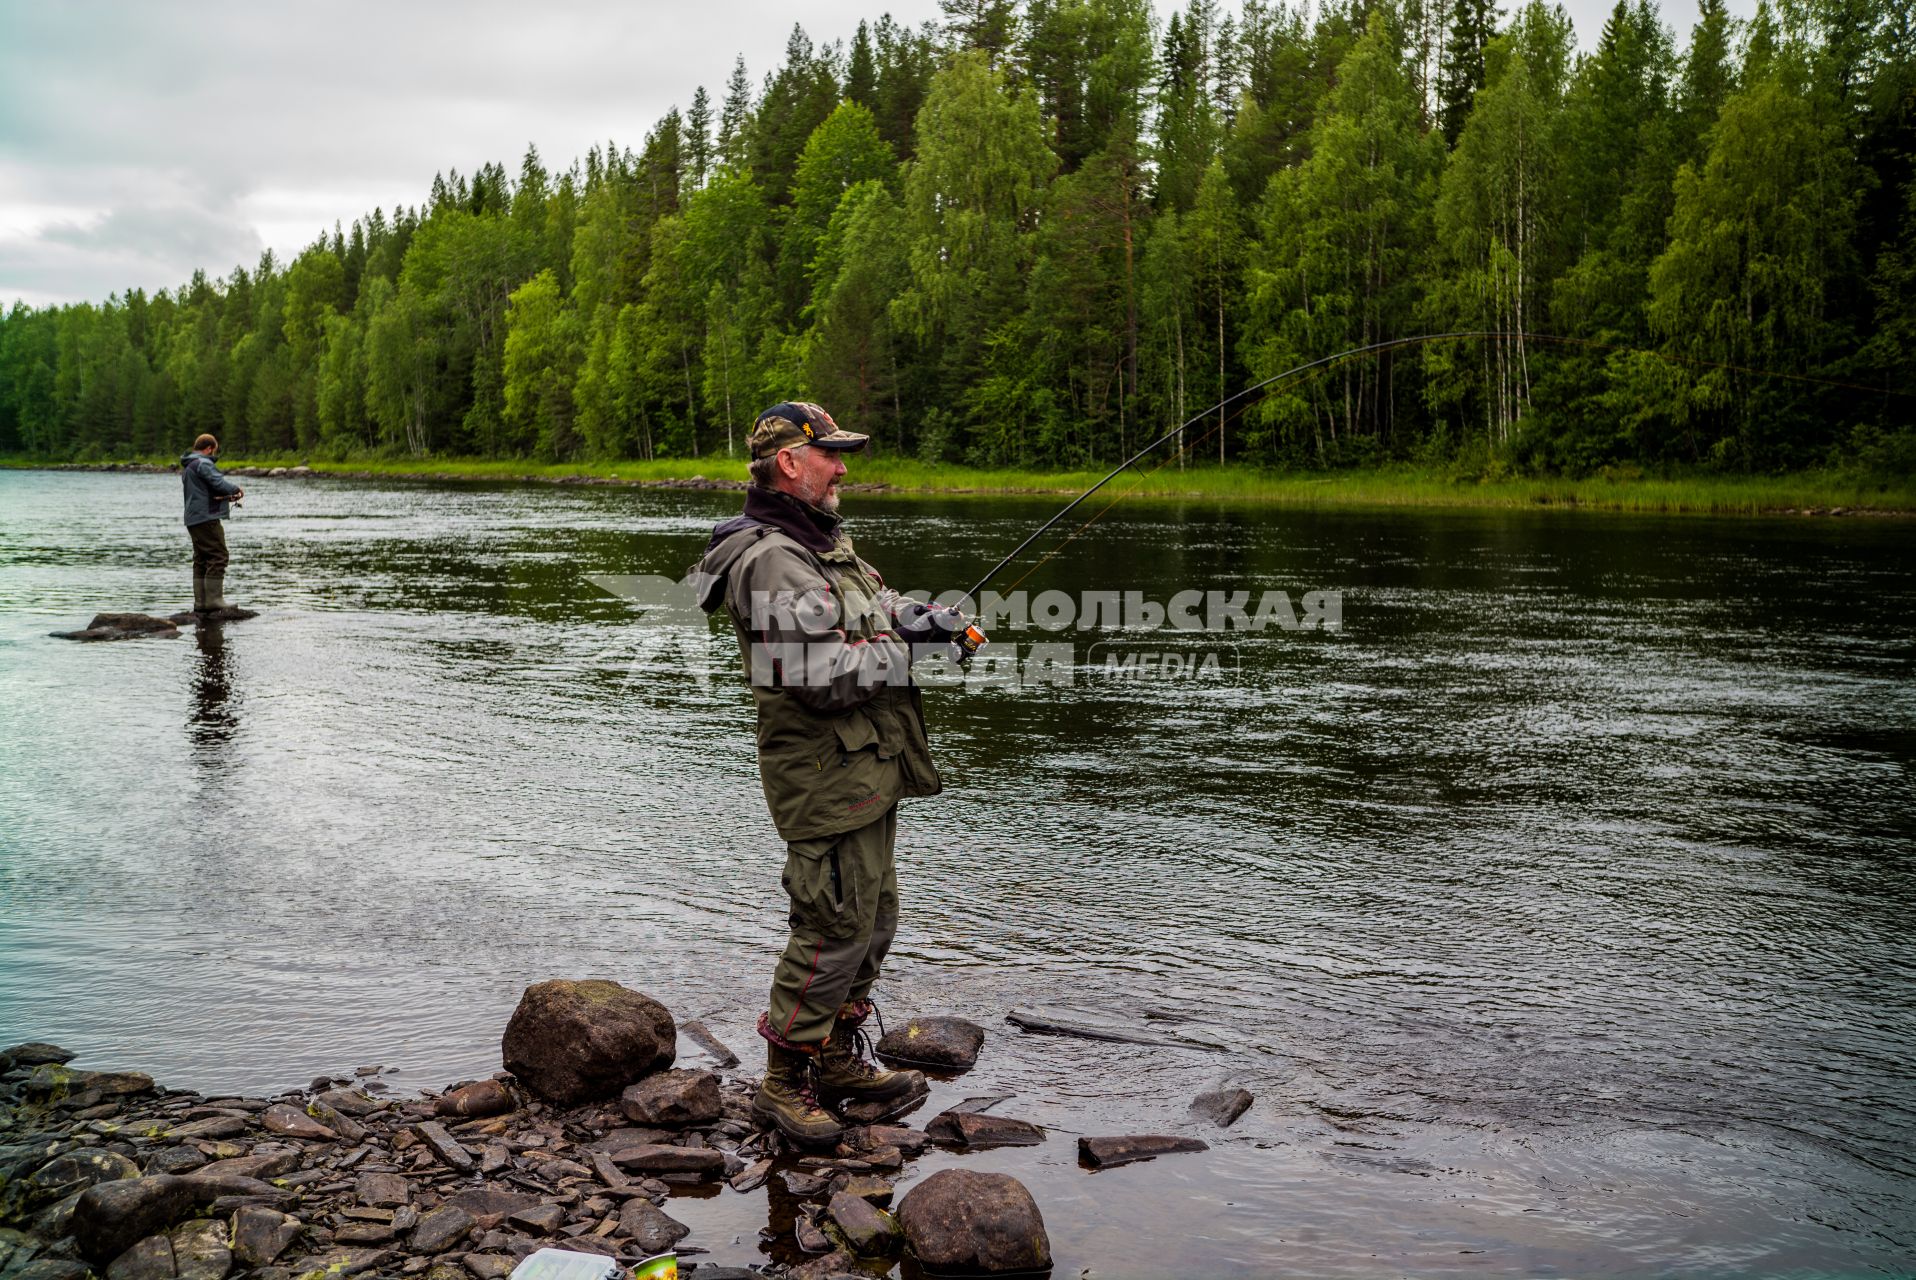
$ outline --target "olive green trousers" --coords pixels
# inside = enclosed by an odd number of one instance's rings
[[[767,1021],[769,1030],[782,1040],[809,1047],[827,1039],[841,1005],[867,997],[897,931],[898,897],[894,858],[896,805],[875,821],[842,835],[790,843],[782,881],[790,900],[790,936],[774,975]]]

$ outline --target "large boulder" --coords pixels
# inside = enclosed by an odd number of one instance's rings
[[[941,1273],[992,1274],[1043,1270],[1052,1264],[1048,1238],[1038,1206],[1024,1186],[1010,1175],[948,1168],[932,1174],[905,1194],[897,1215],[912,1252],[926,1270]]]
[[[166,1175],[154,1175],[99,1183],[83,1192],[73,1214],[72,1228],[77,1247],[86,1259],[100,1266],[113,1261],[138,1241],[160,1232],[194,1211],[203,1202],[200,1188],[189,1178]]]
[[[501,1040],[504,1063],[522,1085],[545,1100],[564,1107],[609,1098],[642,1077],[673,1064],[676,1046],[676,1028],[669,1010],[651,998],[608,980],[549,980],[527,988]]]

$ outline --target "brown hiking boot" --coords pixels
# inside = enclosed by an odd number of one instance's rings
[[[813,1056],[768,1042],[768,1062],[765,1078],[752,1106],[752,1114],[758,1122],[775,1128],[796,1144],[808,1146],[829,1146],[838,1142],[844,1130],[838,1120],[820,1106],[813,1081],[815,1062]]]
[[[922,1072],[887,1070],[869,1059],[869,1041],[860,1028],[872,1009],[868,1001],[841,1007],[832,1030],[819,1055],[817,1080],[820,1097],[827,1105],[869,1101],[901,1103],[926,1091]]]

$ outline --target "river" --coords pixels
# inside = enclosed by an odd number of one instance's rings
[[[933,1100],[1010,1093],[997,1110],[1047,1126],[1045,1146],[920,1161],[1008,1170],[1028,1182],[1047,1219],[1060,1276],[1907,1275],[1916,1250],[1916,642],[1916,523],[1900,520],[1680,519],[1546,512],[1308,512],[1208,502],[1123,504],[1036,569],[1024,590],[1334,594],[1342,626],[1168,636],[1193,661],[1116,677],[1103,654],[1158,646],[1159,634],[999,629],[996,652],[1064,642],[1079,666],[926,693],[945,794],[904,805],[899,846],[904,923],[880,997],[887,1014],[955,1012],[989,1028],[984,1058]],[[264,1093],[374,1062],[419,1088],[498,1069],[498,1037],[522,988],[545,977],[611,976],[707,1023],[747,1059],[782,924],[781,855],[754,778],[749,706],[728,634],[651,626],[588,575],[680,575],[738,494],[567,486],[256,479],[230,528],[229,596],[263,616],[181,637],[86,646],[47,638],[105,609],[176,610],[190,599],[176,476],[0,472],[0,1042],[47,1038],[79,1051],[78,1066],[147,1069],[168,1085]],[[1054,508],[1057,500],[847,494],[859,550],[901,588],[960,588]],[[757,1232],[777,1209],[762,1190],[670,1204],[721,1262],[763,1260]],[[1077,1167],[1077,1133],[1198,1132],[1213,1149],[1096,1174]],[[1027,1035],[1004,1023],[1014,1008],[1162,1037],[1149,1047]],[[1234,1128],[1205,1132],[1185,1114],[1191,1095],[1226,1077],[1257,1094]]]

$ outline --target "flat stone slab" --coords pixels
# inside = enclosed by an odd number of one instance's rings
[[[623,1169],[654,1173],[685,1172],[716,1176],[724,1171],[725,1153],[716,1150],[649,1144],[625,1148],[614,1152],[610,1156],[613,1163]]]
[[[933,1141],[975,1149],[1005,1146],[1038,1145],[1045,1141],[1045,1131],[1035,1124],[1012,1118],[983,1113],[951,1110],[936,1116],[927,1124],[926,1133]]]
[[[1199,1139],[1164,1135],[1126,1135],[1079,1138],[1080,1160],[1093,1168],[1106,1168],[1151,1159],[1162,1155],[1209,1150],[1208,1144]]]
[[[74,631],[50,633],[55,638],[83,641],[103,641],[155,636],[161,638],[176,638],[179,634],[178,625],[172,619],[135,613],[103,613],[95,615],[86,628]]]

